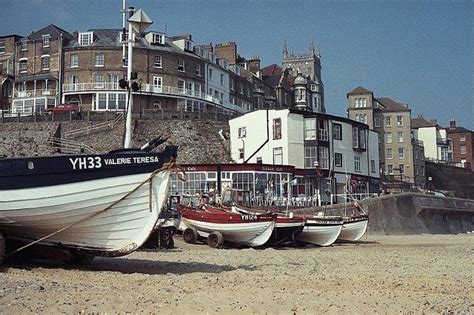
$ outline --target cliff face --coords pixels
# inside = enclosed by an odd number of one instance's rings
[[[205,120],[136,120],[134,124],[133,147],[140,147],[148,141],[160,135],[170,137],[166,144],[179,145],[178,158],[178,163],[185,164],[225,163],[231,162],[230,155],[230,141],[222,139],[218,132],[223,128],[224,134],[229,132],[228,123]],[[37,156],[45,156],[53,154],[55,149],[48,144],[47,139],[53,135],[59,124],[58,122],[9,122],[0,124],[0,157]],[[75,141],[82,143],[100,152],[106,152],[123,146],[124,124],[121,122],[112,129],[88,134],[74,138]],[[62,134],[68,131],[95,125],[91,122],[73,120],[61,122],[61,130]]]

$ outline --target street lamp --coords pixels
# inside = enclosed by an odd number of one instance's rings
[[[430,175],[428,178],[428,182],[429,194],[431,194],[432,188],[432,178]]]

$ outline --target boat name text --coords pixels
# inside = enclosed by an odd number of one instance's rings
[[[124,157],[110,158],[92,157],[88,157],[68,158],[72,165],[73,170],[80,169],[78,170],[87,169],[93,169],[100,168],[104,165],[115,165],[136,164],[140,164],[155,163],[159,162],[159,158],[155,156],[148,156],[144,157]]]

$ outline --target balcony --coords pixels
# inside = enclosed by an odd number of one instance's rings
[[[225,103],[222,99],[214,97],[211,95],[197,91],[177,87],[167,86],[156,86],[149,84],[142,84],[140,91],[134,94],[144,94],[168,96],[180,98],[189,98],[204,101],[231,111],[242,113],[247,112],[243,107],[233,104]],[[125,91],[117,85],[119,83],[109,82],[95,82],[91,83],[63,84],[63,93],[80,93],[89,92],[93,93],[103,91]]]
[[[57,94],[56,90],[54,89],[48,89],[46,90],[30,90],[22,91],[14,90],[13,93],[13,97],[16,98],[30,98],[42,96],[56,96]]]
[[[416,145],[422,147],[424,146],[424,142],[423,141],[412,138],[411,140],[411,144]]]

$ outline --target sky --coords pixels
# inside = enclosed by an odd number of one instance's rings
[[[297,53],[308,53],[312,41],[321,52],[322,79],[325,89],[325,102],[327,113],[346,117],[347,101],[346,94],[358,86],[362,86],[373,92],[375,97],[389,97],[398,102],[407,104],[412,112],[412,119],[422,114],[427,120],[436,119],[441,126],[448,127],[450,120],[454,118],[458,126],[474,130],[473,94],[474,82],[474,0],[436,0],[431,1],[411,0],[332,0],[127,0],[127,5],[143,9],[154,23],[148,30],[165,32],[170,36],[191,33],[195,45],[236,41],[239,55],[248,58],[259,55],[262,67],[273,64],[282,65],[282,52],[285,41],[290,51]],[[99,28],[122,28],[121,0],[0,0],[0,35],[16,34],[25,36],[50,24],[54,24],[70,32]]]

